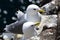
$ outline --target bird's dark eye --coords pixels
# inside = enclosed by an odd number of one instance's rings
[[[36,30],[39,30],[39,28],[36,28]]]
[[[35,25],[30,25],[33,26]]]
[[[32,9],[35,10],[37,9]]]

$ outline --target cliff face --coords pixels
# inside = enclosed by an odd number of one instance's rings
[[[56,14],[58,14],[58,18],[56,19],[58,19],[57,23],[57,27],[56,32],[57,30],[56,35],[56,40],[60,40],[60,0],[57,0],[56,3],[59,7],[58,9],[58,13]]]
[[[47,29],[43,31],[42,32],[40,35],[40,39],[43,40],[55,40],[56,36],[56,26],[55,28]]]
[[[56,35],[56,39],[59,40],[60,40],[60,10],[58,13],[58,17],[57,20],[58,18],[57,25],[57,29],[56,32],[57,30]]]

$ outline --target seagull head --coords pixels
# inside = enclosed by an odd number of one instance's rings
[[[34,4],[32,4],[28,6],[26,11],[27,17],[26,16],[27,20],[28,21],[37,22],[41,22],[39,21],[41,20],[39,15],[41,15],[39,14],[45,11],[43,10],[38,6]]]
[[[27,22],[23,24],[23,27],[27,28],[25,27],[29,28],[27,27],[33,27],[37,26],[38,27],[40,23],[38,22],[34,23],[36,22]]]
[[[31,22],[27,22],[23,24],[23,30],[22,28],[24,35],[24,37],[27,39],[32,37],[36,34],[33,33],[36,33],[35,29],[36,25],[37,27],[39,23]]]
[[[23,24],[23,33],[27,33],[28,30],[28,33],[31,29],[33,32],[34,28],[38,28],[38,27],[40,23],[38,21],[37,23],[33,22],[27,22]]]
[[[43,10],[38,6],[34,4],[32,4],[28,6],[26,11],[35,12],[40,12],[41,13],[46,11]]]

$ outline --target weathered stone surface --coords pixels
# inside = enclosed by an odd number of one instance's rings
[[[55,40],[56,34],[56,30],[54,29],[48,29],[44,30],[41,34],[41,40]]]

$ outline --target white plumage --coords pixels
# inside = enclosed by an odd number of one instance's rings
[[[33,25],[36,23],[32,22],[27,22],[23,24],[23,31],[24,35],[23,33],[25,39],[29,39],[35,35],[36,31],[34,30],[35,26]]]
[[[33,5],[29,5],[27,8],[26,13],[26,20],[29,21],[25,23],[24,22],[23,27],[24,39],[22,40],[26,40],[34,36],[34,35],[38,36],[34,33],[37,33],[36,30],[34,30],[35,27],[31,25],[34,25],[36,23],[40,23],[41,19],[41,15],[40,17],[41,14],[38,12],[41,10],[37,5],[31,4]],[[43,27],[40,28],[43,29]],[[40,14],[40,15],[39,16],[39,14]],[[37,27],[38,29],[38,26]]]
[[[32,4],[28,6],[26,12],[27,17],[27,21],[36,22],[40,22],[41,21],[41,17],[40,19],[38,11],[41,10],[37,5]]]

